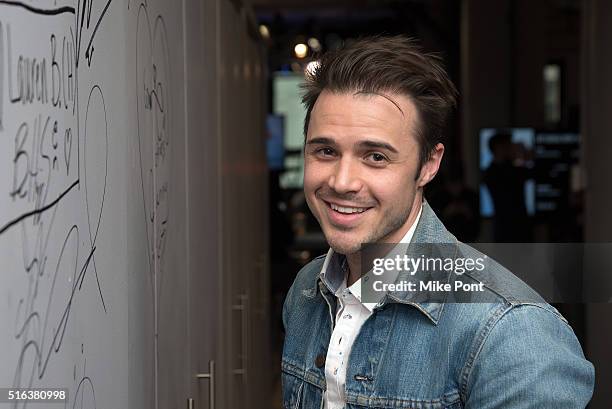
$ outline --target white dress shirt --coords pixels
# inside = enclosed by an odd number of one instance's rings
[[[325,363],[325,375],[327,388],[324,395],[324,409],[339,409],[344,408],[345,400],[345,386],[347,365],[352,346],[363,324],[371,315],[376,303],[361,303],[361,279],[370,279],[373,271],[368,271],[363,277],[347,288],[348,265],[345,257],[336,253],[330,248],[328,252],[321,271],[321,276],[324,277],[323,282],[330,287],[330,279],[325,277],[335,273],[344,276],[336,290],[329,288],[338,298],[336,317],[336,323],[331,336]],[[421,215],[422,205],[416,219],[416,220],[400,242],[404,244],[410,243]],[[332,272],[327,270],[334,268],[341,271]],[[385,294],[380,294],[379,302]]]

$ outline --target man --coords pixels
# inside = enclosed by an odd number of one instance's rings
[[[304,85],[305,121],[304,190],[308,205],[319,222],[330,247],[328,254],[315,259],[299,272],[287,296],[282,314],[286,333],[282,362],[283,405],[287,408],[584,408],[592,393],[595,370],[585,358],[571,328],[559,313],[508,271],[488,259],[485,270],[446,275],[442,285],[461,279],[484,289],[470,301],[455,293],[418,293],[395,288],[361,299],[361,289],[377,279],[362,258],[362,245],[369,243],[392,243],[409,244],[408,255],[418,257],[414,246],[452,243],[454,253],[479,257],[477,252],[459,242],[445,229],[423,197],[423,187],[436,176],[444,151],[441,139],[447,115],[455,104],[456,91],[436,58],[422,53],[411,40],[401,37],[377,37],[362,39],[338,51],[325,54]],[[391,280],[395,282],[414,276],[396,271]]]
[[[503,131],[495,134],[489,139],[488,145],[493,157],[492,161],[484,173],[483,180],[489,190],[493,203],[494,210],[493,223],[493,234],[496,242],[508,242],[512,243],[528,241],[531,235],[530,222],[525,204],[525,184],[531,173],[528,168],[514,164],[519,157],[517,147],[512,141],[512,134]]]

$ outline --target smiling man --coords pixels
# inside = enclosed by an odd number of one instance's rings
[[[455,105],[456,91],[437,59],[423,53],[411,40],[401,37],[374,37],[362,39],[341,50],[324,54],[317,69],[305,79],[303,101],[306,107],[304,161],[304,190],[308,205],[319,222],[330,248],[327,254],[312,261],[299,272],[282,309],[286,334],[282,362],[283,404],[288,408],[583,408],[591,397],[594,379],[593,366],[585,359],[575,335],[563,317],[509,271],[489,260],[484,271],[461,273],[466,288],[481,288],[476,296],[453,303],[448,293],[423,300],[402,285],[388,286],[400,290],[378,293],[368,299],[362,298],[362,286],[372,282],[373,273],[363,266],[363,246],[369,243],[391,243],[396,253],[403,243],[412,257],[415,246],[452,244],[454,254],[477,258],[484,255],[459,242],[447,231],[423,198],[423,187],[435,177],[444,153],[442,139],[446,118]],[[395,270],[390,282],[403,282],[404,274]],[[443,284],[455,279],[452,273],[437,283]]]
[[[443,144],[437,143],[421,167],[419,159],[419,143],[413,135],[417,134],[418,113],[415,106],[407,96],[388,91],[335,93],[324,88],[311,112],[305,150],[305,165],[304,188],[308,205],[320,224],[330,247],[336,252],[347,256],[350,274],[349,285],[355,282],[359,277],[360,248],[363,243],[383,242],[388,243],[399,242],[415,222],[421,210],[422,188],[436,175],[444,150]]]

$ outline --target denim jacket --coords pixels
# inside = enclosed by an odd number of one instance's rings
[[[584,408],[592,396],[594,384],[594,367],[584,357],[581,347],[570,326],[557,310],[545,302],[524,283],[497,263],[490,261],[484,276],[464,274],[475,282],[483,282],[485,290],[481,302],[415,301],[410,293],[399,291],[387,293],[363,325],[354,343],[348,360],[345,391],[346,408],[407,408],[418,409],[467,408],[555,408]],[[283,322],[286,332],[282,360],[282,382],[283,408],[321,409],[325,387],[325,359],[334,324],[337,300],[331,289],[321,280],[320,272],[325,257],[321,255],[300,270],[287,296],[283,309]],[[444,227],[425,201],[423,212],[413,238],[413,243],[455,243],[461,253],[475,253],[474,249],[456,240]]]

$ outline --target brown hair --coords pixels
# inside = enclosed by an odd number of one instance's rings
[[[332,92],[393,93],[409,96],[417,109],[418,115],[417,138],[420,148],[419,169],[429,157],[436,144],[442,141],[445,124],[449,114],[456,104],[457,90],[448,77],[438,56],[424,53],[414,39],[401,36],[386,37],[382,36],[363,37],[337,51],[328,51],[319,58],[318,63],[312,71],[306,75],[306,80],[301,86],[303,92],[302,101],[307,111],[304,124],[304,137],[306,138],[312,110],[320,93],[325,89]]]

